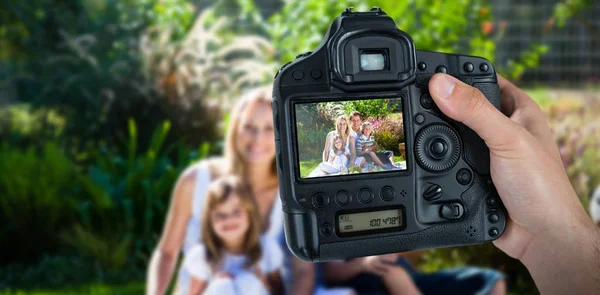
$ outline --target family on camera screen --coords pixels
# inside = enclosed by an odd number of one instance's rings
[[[300,174],[302,178],[385,171],[406,169],[404,135],[400,99],[372,99],[368,100],[306,104],[296,105],[298,145],[300,164]],[[352,109],[352,107],[360,108],[362,112]],[[327,122],[328,118],[333,120],[333,124]],[[348,115],[345,114],[347,110],[351,110]],[[318,153],[323,145],[322,153]],[[330,131],[332,126],[334,130]]]

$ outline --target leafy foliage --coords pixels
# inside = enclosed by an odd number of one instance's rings
[[[25,150],[20,150],[5,143],[0,146],[0,219],[0,223],[4,225],[0,231],[0,240],[9,242],[0,243],[0,251],[11,255],[3,255],[0,261],[4,263],[15,261],[29,261],[38,259],[43,251],[54,251],[59,244],[56,233],[64,229],[75,219],[78,206],[78,188],[72,181],[77,178],[77,172],[74,164],[54,143],[46,143],[39,151],[33,146]]]
[[[50,285],[80,282],[100,277],[116,282],[127,277],[123,273],[143,273],[150,253],[157,241],[167,210],[171,190],[177,177],[192,161],[207,156],[210,147],[206,143],[194,151],[179,144],[164,146],[170,127],[167,121],[154,131],[148,150],[138,154],[137,125],[129,120],[129,141],[121,147],[101,147],[89,157],[89,166],[83,174],[56,144],[48,143],[39,151],[32,147],[24,151],[4,143],[0,148],[0,216],[3,226],[0,232],[0,240],[12,242],[0,244],[1,250],[12,255],[3,256],[3,264],[8,263],[19,269],[17,262],[35,262],[43,255],[64,253],[75,259],[81,259],[90,270],[82,278],[78,274],[58,273],[42,282]],[[33,284],[42,271],[48,271],[47,264],[54,265],[53,258],[47,256],[39,264],[40,271],[30,267],[21,277],[8,277],[9,284],[38,286],[37,282]],[[0,268],[0,274],[8,270]]]
[[[592,193],[600,184],[600,144],[600,120],[597,115],[600,110],[600,102],[595,98],[591,97],[586,101],[580,101],[570,102],[563,100],[548,109],[552,119],[549,122],[554,132],[565,168],[572,184],[580,199],[586,208]]]
[[[375,117],[384,118],[391,114],[395,110],[400,106],[386,99],[382,100],[377,100],[355,100],[344,102],[343,103],[344,108],[347,115],[348,115],[353,111],[357,111],[361,113],[362,117]]]
[[[131,284],[132,281],[140,282],[144,280],[145,272],[134,267],[130,267],[117,271],[105,271],[91,265],[88,260],[81,257],[55,255],[57,256],[45,256],[37,263],[31,263],[27,264],[17,263],[0,266],[0,294],[140,294],[144,288],[143,284],[137,284],[136,292],[113,291],[126,288],[118,285]],[[90,286],[90,278],[100,278]],[[106,284],[117,285],[112,287]],[[20,290],[16,292],[15,288]]]
[[[395,156],[400,155],[400,144],[405,142],[403,123],[402,116],[394,118],[388,118],[384,119],[375,117],[365,119],[373,124],[374,135],[380,150],[389,150],[393,152]]]
[[[338,1],[332,2],[312,0],[298,2],[294,1],[284,1],[282,9],[265,18],[264,14],[254,2],[245,0],[238,2],[243,18],[253,26],[262,31],[272,39],[281,64],[294,59],[297,54],[314,50],[321,42],[332,20],[348,7],[353,7],[357,11],[366,11],[373,6],[381,7],[389,16],[393,18],[400,29],[409,33],[413,39],[418,49],[481,56],[487,58],[493,63],[495,59],[495,43],[502,37],[508,23],[504,22],[494,22],[488,0],[453,0],[401,1],[392,3],[380,0],[358,1]],[[496,64],[496,69],[505,76],[516,79],[522,75],[522,67],[530,68],[532,61],[537,61],[545,52],[544,45],[533,44],[518,56],[511,59],[510,64],[502,65]],[[534,59],[526,59],[532,55],[536,55]]]
[[[195,137],[173,134],[169,141],[173,142],[182,138],[193,145],[219,137],[219,126],[213,123],[221,117],[220,109],[200,103],[195,104],[193,115],[189,115],[189,108],[182,110],[169,107],[168,101],[155,85],[156,81],[148,76],[145,55],[140,54],[143,38],[149,30],[162,32],[169,31],[168,42],[176,42],[184,37],[192,23],[193,11],[191,4],[184,0],[171,0],[83,1],[71,4],[60,0],[43,0],[33,2],[11,1],[3,3],[13,23],[5,24],[9,40],[24,53],[20,63],[11,63],[5,60],[9,65],[6,77],[0,77],[1,85],[13,89],[18,100],[30,103],[37,108],[51,110],[64,120],[62,141],[71,150],[76,152],[102,144],[115,145],[127,138],[127,119],[134,118],[140,125],[139,136],[143,143],[148,142],[156,125],[156,118],[170,119],[179,127],[185,118],[196,118],[193,122],[185,121],[190,126],[199,126],[204,132],[182,128],[176,130],[195,132]],[[209,94],[202,93],[201,97],[196,96],[198,101]],[[17,35],[13,28],[22,28]],[[211,115],[199,117],[198,112]]]
[[[88,169],[88,174],[83,183],[85,191],[92,197],[81,204],[81,222],[76,224],[71,231],[62,236],[65,241],[106,268],[111,269],[120,269],[128,262],[144,265],[156,243],[166,214],[170,198],[170,193],[178,175],[194,160],[208,155],[209,145],[203,144],[196,152],[184,147],[173,145],[169,147],[163,147],[171,125],[167,121],[156,129],[146,151],[140,154],[136,153],[138,144],[136,124],[130,120],[129,140],[125,150],[115,153],[101,147],[94,157],[94,162]],[[168,157],[173,153],[177,156],[174,161]]]

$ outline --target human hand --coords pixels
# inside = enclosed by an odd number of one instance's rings
[[[494,244],[507,254],[522,261],[530,270],[535,279],[552,281],[550,274],[551,270],[543,269],[548,260],[552,260],[552,268],[560,264],[555,255],[569,256],[565,252],[576,253],[577,257],[571,255],[565,262],[575,265],[579,263],[586,264],[584,255],[577,249],[584,245],[594,245],[600,240],[593,224],[583,208],[573,189],[565,172],[553,135],[539,106],[525,93],[503,78],[498,76],[501,95],[502,112],[498,111],[484,96],[480,91],[461,82],[455,78],[444,74],[435,74],[429,84],[430,93],[440,110],[453,119],[463,123],[472,129],[483,139],[490,150],[490,165],[492,180],[509,214],[506,231]],[[548,291],[553,293],[560,289],[549,288],[543,291],[538,282],[541,292]]]
[[[362,266],[364,271],[370,273],[376,274],[382,276],[386,274],[389,270],[389,268],[393,266],[396,262],[397,258],[396,254],[386,254],[388,255],[370,256],[361,258],[362,260]]]

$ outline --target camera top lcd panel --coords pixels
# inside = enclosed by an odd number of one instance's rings
[[[377,7],[368,12],[355,13],[348,9],[333,21],[323,41],[315,51],[298,55],[297,59],[283,66],[275,77],[273,92],[273,111],[275,127],[276,157],[287,245],[296,256],[307,261],[324,261],[429,248],[476,244],[496,239],[505,231],[507,215],[491,181],[489,165],[489,151],[482,140],[469,128],[444,116],[436,106],[428,91],[428,80],[437,72],[450,74],[481,90],[491,103],[499,109],[499,88],[493,66],[484,58],[416,50],[410,36],[397,28],[393,20]]]

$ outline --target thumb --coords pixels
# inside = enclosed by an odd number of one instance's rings
[[[436,74],[430,79],[429,86],[430,93],[436,104],[443,113],[449,117],[464,124],[473,130],[485,141],[487,146],[492,149],[502,146],[514,140],[516,134],[522,133],[520,126],[511,120],[494,107],[478,89],[470,86],[449,75],[443,74]]]

